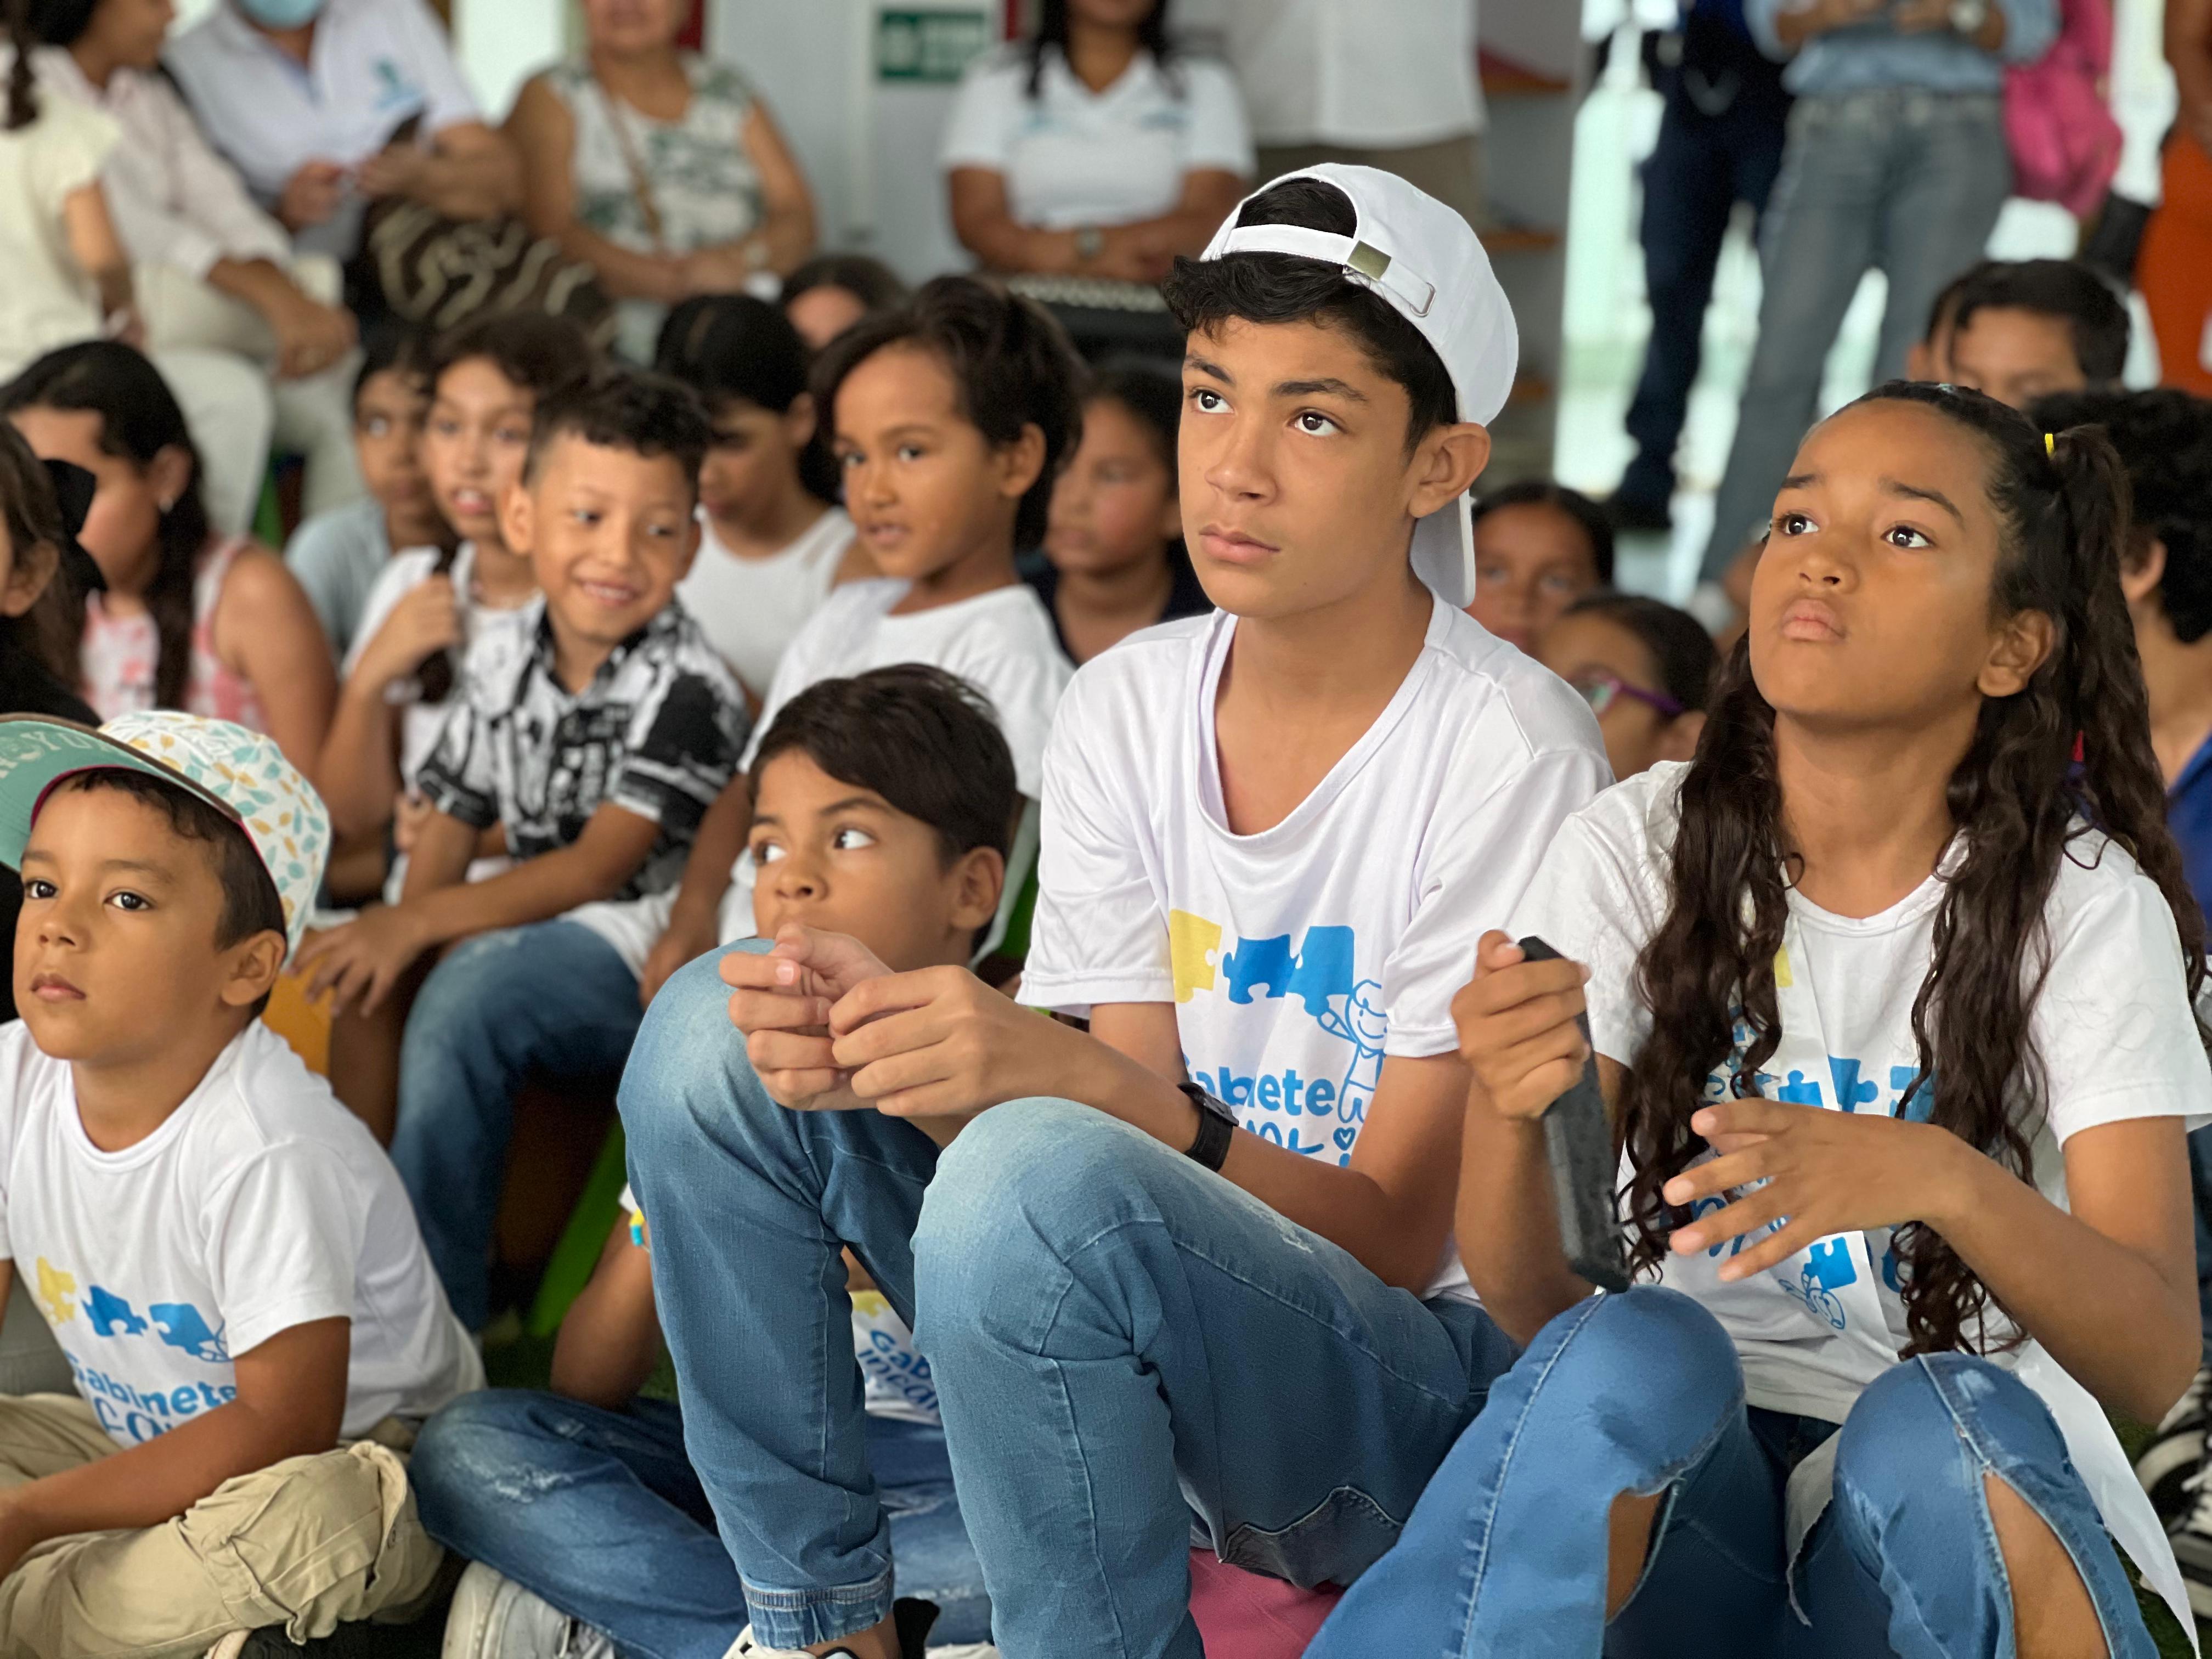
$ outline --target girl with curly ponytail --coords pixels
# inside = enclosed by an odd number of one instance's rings
[[[2154,1421],[2191,1379],[2199,1352],[2185,1127],[2212,1106],[2212,1071],[2192,1004],[2203,976],[2203,923],[2171,841],[2120,571],[2128,535],[2127,477],[2094,428],[2047,434],[1978,392],[1892,383],[1808,434],[1779,496],[1754,580],[1750,630],[1723,671],[1695,757],[1624,782],[1566,823],[1515,922],[1566,958],[1530,961],[1503,933],[1486,935],[1455,1016],[1473,1073],[1456,1237],[1487,1310],[1528,1348],[1444,1466],[1396,1551],[1353,1589],[1312,1655],[1437,1650],[1536,1655],[1724,1650],[1795,1655],[2150,1655],[2154,1650],[2112,1539],[2186,1621],[2191,1613],[2169,1547],[2110,1429],[2106,1409]],[[1594,1054],[1619,1143],[1626,1258],[1636,1287],[1594,1297],[1562,1253],[1540,1118]]]

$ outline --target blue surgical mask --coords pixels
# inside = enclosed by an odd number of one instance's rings
[[[325,8],[328,0],[235,0],[239,8],[248,19],[267,28],[284,30],[301,27],[314,21]]]

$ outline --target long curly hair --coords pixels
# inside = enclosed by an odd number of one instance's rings
[[[1899,1113],[1926,1117],[2025,1178],[2047,1095],[2030,1028],[2051,954],[2043,916],[2063,857],[2094,863],[2106,840],[2127,852],[2166,898],[2179,932],[2192,1003],[2204,975],[2203,922],[2165,823],[2163,781],[2149,743],[2146,694],[2118,577],[2130,511],[2126,476],[2111,447],[2094,428],[2045,437],[2023,415],[1976,392],[1891,382],[1859,404],[1905,403],[1934,410],[1975,435],[1990,459],[1986,489],[2002,539],[1990,605],[1996,617],[2039,611],[2055,624],[2055,648],[2020,693],[1984,702],[1972,741],[1947,783],[1957,848],[1934,924],[1932,957],[1911,1013],[1919,1078]],[[1683,779],[1666,918],[1638,957],[1636,980],[1652,1024],[1626,1084],[1620,1132],[1634,1172],[1627,1190],[1633,1266],[1648,1273],[1664,1258],[1668,1233],[1689,1218],[1661,1190],[1704,1150],[1690,1123],[1709,1077],[1723,1073],[1735,1097],[1748,1097],[1781,1039],[1774,963],[1784,939],[1791,865],[1773,741],[1774,711],[1754,683],[1747,644],[1739,643],[1723,674],[1695,758]],[[1939,1234],[1914,1223],[1894,1234],[1911,1354],[1990,1346],[1987,1290]]]

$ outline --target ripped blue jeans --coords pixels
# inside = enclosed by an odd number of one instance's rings
[[[742,1587],[684,1449],[683,1416],[676,1402],[643,1398],[612,1412],[548,1393],[495,1389],[463,1396],[424,1425],[409,1469],[424,1528],[440,1542],[470,1559],[483,1562],[609,1638],[624,1659],[723,1659],[750,1617]],[[870,1416],[866,1427],[870,1455],[882,1485],[899,1556],[898,1590],[939,1604],[935,1644],[987,1641],[990,1612],[956,1502],[940,1429]]]
[[[1950,1352],[1900,1363],[1863,1390],[1844,1425],[1747,1407],[1735,1346],[1705,1307],[1670,1290],[1644,1288],[1579,1303],[1541,1330],[1439,1471],[1397,1547],[1351,1589],[1307,1651],[1307,1659],[1373,1659],[1374,1655],[1512,1656],[1516,1659],[1698,1659],[1719,1652],[1802,1659],[2012,1659],[2013,1596],[1987,1503],[1984,1476],[2002,1478],[2052,1528],[2091,1592],[2112,1659],[2152,1659],[2155,1650],[2115,1549],[2040,1398],[2011,1374],[1974,1356]],[[1610,1626],[1606,1622],[1607,1510],[1621,1492],[1665,1494],[1640,1583]],[[1798,1462],[1837,1436],[1833,1499],[1807,1535],[1794,1564],[1785,1559],[1784,1486]]]
[[[872,1112],[791,1113],[768,1098],[726,1019],[727,993],[709,956],[673,976],[648,1012],[620,1095],[633,1184],[653,1229],[655,1295],[684,1391],[687,1447],[744,1583],[757,1634],[777,1647],[806,1646],[868,1627],[890,1610],[893,1540],[863,1424],[839,1244],[850,1244],[932,1362],[963,1516],[983,1570],[1001,1650],[1059,1659],[1202,1659],[1188,1602],[1188,1552],[1195,1536],[1235,1563],[1304,1584],[1350,1582],[1387,1549],[1514,1349],[1479,1308],[1390,1289],[1348,1255],[1158,1141],[1086,1107],[1058,1101],[1013,1101],[981,1115],[942,1155],[915,1127]]]

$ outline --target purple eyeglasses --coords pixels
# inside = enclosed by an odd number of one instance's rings
[[[1678,717],[1686,712],[1684,706],[1668,696],[1632,685],[1617,676],[1601,670],[1589,670],[1578,674],[1570,684],[1583,696],[1595,715],[1601,716],[1618,697],[1625,697],[1647,705],[1666,718]]]

